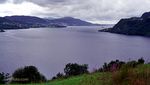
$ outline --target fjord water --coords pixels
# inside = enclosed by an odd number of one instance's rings
[[[33,65],[37,67],[40,71],[42,73],[48,78],[50,78],[59,72],[63,72],[63,69],[66,64],[69,63],[89,64],[90,71],[91,70],[100,67],[104,62],[108,62],[111,60],[119,59],[120,60],[128,60],[137,59],[143,57],[148,61],[149,60],[150,52],[150,38],[138,36],[129,36],[117,34],[108,33],[104,32],[100,32],[96,31],[103,28],[101,27],[81,27],[77,26],[77,27],[58,28],[35,28],[19,30],[8,30],[4,33],[0,33],[0,72],[3,72],[1,71],[12,73],[13,71],[19,67],[21,67],[29,65]]]

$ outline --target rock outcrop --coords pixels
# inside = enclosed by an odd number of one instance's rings
[[[148,12],[144,13],[141,17],[134,17],[127,19],[122,19],[112,28],[108,29],[100,30],[102,32],[107,32],[116,33],[130,35],[137,35],[146,36],[150,36],[150,12]]]

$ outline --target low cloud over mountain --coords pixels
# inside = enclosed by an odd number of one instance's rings
[[[150,11],[150,0],[6,0],[1,0],[0,3],[3,3],[0,5],[9,4],[13,4],[13,7],[18,6],[18,7],[22,7],[22,11],[20,14],[22,13],[26,14],[27,15],[34,15],[44,17],[62,17],[69,16],[83,19],[84,20],[100,23],[116,23],[119,19],[124,18],[126,18],[134,16],[138,16],[142,15],[143,12]],[[4,14],[10,15],[9,13],[12,12],[14,12],[11,14],[15,14],[15,11],[18,11],[16,10],[9,10],[9,7],[5,9],[5,13],[3,13],[4,11],[0,13],[1,16],[4,16]],[[27,10],[27,8],[25,8],[29,6],[29,4],[31,9],[28,8],[28,10],[31,10],[24,13],[25,12],[23,10]],[[27,6],[23,8],[22,6],[26,5]],[[10,11],[7,14],[6,11]],[[2,8],[0,9],[1,11],[2,9]],[[18,13],[16,14],[17,16],[18,14]]]

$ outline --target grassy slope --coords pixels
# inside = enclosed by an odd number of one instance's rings
[[[57,80],[51,81],[47,83],[35,84],[24,84],[27,85],[103,85],[103,83],[101,83],[101,80],[103,80],[102,77],[107,76],[109,79],[110,77],[109,78],[110,74],[111,73],[94,73],[92,74],[86,74],[79,76],[68,78],[69,79]],[[10,84],[13,85],[22,85],[20,84]]]
[[[51,81],[47,83],[39,84],[24,84],[27,85],[111,85],[111,81],[110,83],[111,79],[111,73],[93,73],[91,74],[85,74],[80,76],[72,77],[67,79],[61,80],[57,80]],[[140,72],[141,70],[142,72],[144,68],[145,69],[150,68],[150,65],[141,65],[136,68],[134,69]],[[22,85],[20,84],[10,84],[13,85]]]

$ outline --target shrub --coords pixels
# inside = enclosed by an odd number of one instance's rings
[[[129,81],[126,79],[128,79],[128,75],[131,69],[132,68],[128,67],[128,65],[124,65],[119,71],[113,72],[112,78],[114,85],[124,85],[122,84],[127,82],[125,81]]]
[[[124,67],[118,71],[113,73],[112,78],[113,85],[150,85],[150,81],[149,83],[150,79],[150,69],[148,68],[144,69],[141,71],[139,71],[139,69],[132,68],[127,65],[124,65],[126,66],[122,66]]]
[[[57,79],[55,76],[54,77],[53,76],[51,80],[53,80]]]
[[[59,73],[56,74],[56,76],[52,77],[52,80],[65,78],[65,75],[64,74],[59,72]]]
[[[6,73],[6,75],[3,71],[1,74],[0,72],[0,84],[6,84],[4,83],[8,82],[9,77],[10,79],[9,73]]]
[[[59,72],[56,76],[58,78],[63,78],[64,76],[64,74]]]
[[[129,68],[130,67],[135,68],[138,64],[138,62],[136,61],[130,61],[128,62],[127,62],[126,66],[127,64]]]
[[[139,64],[144,64],[145,62],[146,61],[142,58],[138,59],[138,61]]]
[[[12,76],[13,76],[12,84],[13,83],[32,83],[45,82],[46,80],[46,78],[40,73],[36,67],[32,66],[25,66],[24,68],[20,68],[15,71]]]
[[[88,73],[88,65],[86,64],[81,65],[74,63],[75,64],[70,63],[66,65],[64,69],[64,71],[66,75],[67,76],[80,75],[81,74]]]
[[[104,63],[103,67],[98,70],[101,72],[112,72],[120,69],[122,66],[123,64],[124,66],[125,62],[117,60],[116,61],[112,61],[107,64],[108,63]]]
[[[111,72],[119,70],[123,65],[128,65],[130,67],[134,68],[140,64],[144,64],[145,60],[143,58],[139,58],[141,59],[138,59],[138,61],[130,61],[126,63],[127,62],[120,61],[118,60],[112,61],[108,63],[104,63],[103,67],[98,70],[101,72]]]

